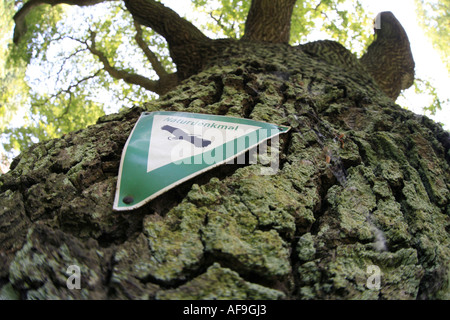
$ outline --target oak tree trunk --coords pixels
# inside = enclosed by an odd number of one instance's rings
[[[97,124],[57,139],[36,144],[13,161],[10,173],[0,176],[0,290],[3,297],[29,299],[393,299],[449,299],[450,224],[449,189],[450,137],[439,126],[427,118],[402,109],[384,94],[367,73],[324,61],[296,46],[224,40],[206,44],[195,65],[201,72],[186,71],[186,80],[160,99],[99,119]],[[243,117],[292,127],[281,139],[279,171],[274,175],[259,175],[261,165],[223,165],[165,193],[143,207],[130,212],[113,212],[112,207],[122,149],[141,112],[158,110],[190,112]],[[81,289],[68,289],[69,265],[81,268]]]

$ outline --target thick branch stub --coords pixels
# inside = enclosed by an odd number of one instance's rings
[[[380,24],[379,29],[375,29],[376,39],[368,48],[367,52],[362,56],[360,60],[384,92],[395,101],[402,90],[409,88],[414,83],[415,70],[415,63],[412,54],[409,39],[404,29],[400,23],[391,12],[381,12],[378,17]]]
[[[245,33],[241,40],[245,41],[280,43],[288,43],[290,35],[291,17],[296,0],[253,0],[247,18],[245,26]]]

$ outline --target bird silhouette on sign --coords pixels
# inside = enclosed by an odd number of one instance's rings
[[[169,132],[175,137],[169,137],[170,140],[183,140],[192,143],[195,147],[202,148],[209,146],[211,143],[211,141],[199,137],[188,133],[184,131],[181,129],[167,125],[163,126],[161,129]]]

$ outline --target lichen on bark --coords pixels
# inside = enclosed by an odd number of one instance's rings
[[[51,141],[38,143],[15,160],[9,173],[0,177],[1,294],[23,298],[100,299],[415,299],[450,298],[449,173],[449,135],[428,119],[402,109],[385,96],[368,75],[333,65],[304,53],[300,46],[230,43],[203,71],[189,78],[157,101],[101,118],[96,125]],[[129,133],[141,112],[158,110],[180,111],[238,116],[290,126],[290,132],[280,138],[280,167],[275,175],[261,175],[262,164],[221,166],[167,192],[143,207],[130,212],[112,212],[112,205],[121,152]],[[81,267],[82,290],[69,290],[65,284],[67,266],[77,264]],[[368,265],[381,269],[381,288],[368,288]]]

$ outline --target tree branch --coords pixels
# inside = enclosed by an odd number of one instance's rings
[[[176,78],[184,79],[200,70],[202,63],[199,59],[199,47],[211,40],[190,22],[182,18],[173,10],[154,0],[124,0],[126,7],[136,21],[141,24],[151,28],[165,38],[169,46],[169,50],[172,58],[177,67],[178,72],[175,74],[164,74],[164,71],[159,67],[154,59],[153,65],[156,71],[161,73],[161,83],[173,84],[177,82]],[[83,6],[88,6],[107,1],[119,1],[117,0],[30,0],[18,11],[14,17],[16,24],[14,36],[14,42],[18,43],[21,37],[25,34],[26,30],[25,18],[32,9],[40,5],[45,4],[55,5],[60,4],[65,4]],[[118,73],[114,71],[112,67],[106,64],[105,68],[124,79],[146,83],[147,88],[153,88],[154,86],[150,80],[145,78],[138,80],[139,76],[130,74],[124,71]]]
[[[143,39],[143,34],[142,29],[140,25],[137,21],[134,21],[134,26],[136,30],[136,32],[135,39],[139,47],[141,48],[148,60],[151,64],[154,70],[159,77],[163,77],[167,75],[168,73],[158,59],[156,55],[152,52]]]
[[[56,97],[64,92],[69,94],[69,100],[67,105],[64,109],[60,116],[55,117],[55,119],[59,120],[60,119],[65,115],[67,114],[71,106],[72,102],[72,98],[73,94],[72,89],[78,87],[81,83],[89,80],[94,78],[99,75],[102,70],[100,69],[95,72],[95,73],[91,75],[78,80],[75,84],[70,85],[67,89],[63,90],[61,90],[56,94],[52,97]]]
[[[376,40],[370,44],[365,54],[361,57],[360,61],[365,67],[383,91],[395,101],[398,97],[401,91],[408,88],[413,85],[415,73],[415,64],[407,34],[402,25],[391,12],[381,12],[378,17],[381,21],[381,29],[375,29],[376,36]]]
[[[13,40],[16,45],[19,42],[22,36],[26,33],[27,29],[26,23],[25,19],[32,9],[41,5],[46,4],[52,5],[65,4],[83,6],[89,6],[108,1],[118,1],[116,0],[30,0],[23,5],[16,13],[13,18],[15,22],[15,26]]]
[[[141,24],[151,28],[165,38],[168,44],[171,57],[177,67],[177,77],[182,80],[198,72],[203,67],[203,53],[204,45],[213,41],[206,36],[190,22],[182,18],[173,10],[154,0],[124,0],[126,7],[136,21]],[[172,81],[174,76],[168,77]]]
[[[252,0],[251,6],[247,18],[245,26],[245,33],[241,40],[246,41],[265,42],[276,43],[289,43],[291,19],[291,17],[296,0],[279,0],[275,1],[271,0]]]
[[[137,22],[141,24],[149,27],[164,37],[168,43],[169,47],[183,45],[198,41],[205,41],[209,39],[201,31],[188,21],[182,18],[173,10],[154,0],[124,0],[126,6],[129,11]]]
[[[100,61],[104,66],[104,70],[110,74],[113,78],[117,79],[121,79],[130,84],[138,85],[150,91],[152,91],[158,94],[161,94],[161,89],[159,85],[159,81],[152,80],[145,77],[141,75],[133,73],[118,69],[112,66],[107,58],[104,53],[96,48],[95,40],[96,34],[95,32],[91,32],[90,39],[91,41],[91,45],[86,45],[91,53],[98,57]]]
[[[51,99],[56,98],[62,99],[59,96],[65,93],[69,95],[68,103],[67,104],[64,108],[63,112],[58,116],[53,117],[57,120],[61,120],[63,116],[67,114],[71,106],[73,94],[72,89],[77,87],[82,83],[89,80],[94,78],[99,75],[102,70],[103,69],[99,69],[93,74],[85,77],[76,81],[76,83],[70,85],[65,89],[61,89],[57,92],[56,93],[51,95],[40,103],[35,103],[37,104],[35,105],[42,106],[48,103]]]
[[[88,49],[86,48],[82,48],[84,49],[78,49],[71,54],[69,56],[65,57],[61,65],[59,71],[55,74],[57,74],[57,78],[56,82],[58,83],[60,80],[60,76],[64,68],[66,63],[73,57],[74,57],[81,52],[87,51]]]
[[[219,18],[216,18],[213,14],[213,12],[210,12],[209,15],[216,23],[225,33],[229,33],[230,32],[230,28],[227,28],[224,24],[223,26],[222,21],[223,13],[220,14]],[[234,22],[233,25],[234,27]]]

